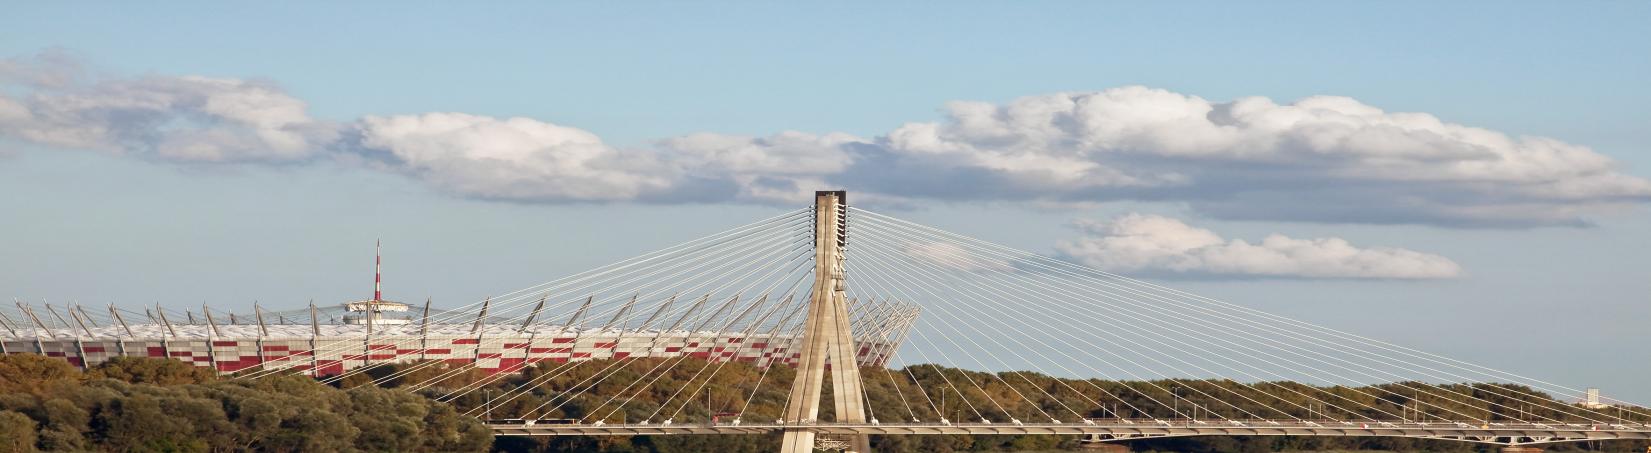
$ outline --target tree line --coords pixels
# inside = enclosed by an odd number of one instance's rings
[[[288,374],[253,380],[220,379],[211,370],[176,360],[121,358],[81,371],[61,359],[26,355],[0,356],[0,451],[150,451],[161,452],[270,451],[763,452],[778,449],[779,436],[494,437],[478,419],[467,415],[594,421],[703,423],[715,414],[740,413],[745,422],[773,422],[783,413],[794,370],[785,366],[765,370],[743,363],[714,363],[692,358],[651,358],[570,363],[541,362],[504,376],[446,363],[384,364],[326,386],[302,375]],[[1079,418],[1153,418],[1175,421],[1263,418],[1415,420],[1496,422],[1539,419],[1580,421],[1577,406],[1556,407],[1546,394],[1524,386],[1484,383],[1428,387],[1412,382],[1360,387],[1322,387],[1292,382],[1240,383],[1228,380],[1120,381],[1060,378],[1029,372],[990,373],[923,364],[898,369],[862,369],[870,416],[887,423],[946,418],[955,422],[1075,421]],[[1485,446],[1451,441],[1398,438],[1254,437],[1151,438],[1123,443],[1136,451],[1229,452],[1364,450],[1473,452],[1490,450]],[[912,436],[872,436],[874,450],[881,452],[1044,451],[1079,449],[1077,436]],[[1647,451],[1643,441],[1548,444],[1549,451]],[[832,404],[823,404],[820,419],[832,420]]]
[[[405,391],[365,387],[342,389],[327,386],[305,376],[281,376],[257,380],[221,380],[209,369],[170,359],[117,358],[83,372],[62,359],[26,354],[0,356],[0,452],[61,451],[186,452],[268,451],[273,452],[436,451],[488,451],[493,440],[490,431],[476,419],[461,416],[451,407]]]
[[[1488,423],[1546,420],[1581,422],[1619,414],[1585,414],[1578,405],[1556,405],[1550,395],[1522,385],[1487,383],[1440,385],[1406,381],[1359,387],[1307,385],[1303,383],[1184,379],[1145,381],[1059,378],[1027,371],[991,373],[924,364],[895,369],[862,369],[870,416],[888,423],[945,418],[957,422],[1004,422],[1123,418],[1179,421],[1232,419],[1381,420]],[[346,387],[374,382],[394,387],[423,382],[435,384],[420,391],[431,397],[458,396],[450,401],[459,411],[490,411],[495,418],[521,417],[626,423],[674,421],[702,423],[718,413],[741,413],[746,422],[772,422],[781,416],[795,371],[787,366],[764,370],[745,363],[717,363],[681,358],[641,358],[615,362],[537,363],[514,375],[491,377],[478,373],[455,372],[449,364],[385,366],[344,381]],[[1366,450],[1484,452],[1486,445],[1423,439],[1254,436],[1172,438],[1130,441],[1126,445],[1139,451],[1227,452]],[[554,437],[509,437],[497,439],[496,451],[724,452],[759,452],[776,450],[780,436]],[[872,436],[877,452],[1064,450],[1080,447],[1076,436]],[[1618,441],[1597,443],[1562,443],[1545,446],[1550,451],[1583,450],[1645,452],[1644,442]],[[822,404],[820,420],[833,420],[831,403]],[[1646,422],[1647,416],[1624,414],[1626,418]],[[396,376],[409,368],[414,376]]]

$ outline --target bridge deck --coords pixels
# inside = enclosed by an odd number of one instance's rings
[[[1216,435],[1275,436],[1399,437],[1428,438],[1508,445],[1534,444],[1588,440],[1651,439],[1651,425],[1638,424],[1622,425],[1499,423],[1474,425],[1452,423],[1308,421],[1173,421],[1131,420],[1088,423],[893,423],[727,424],[534,424],[493,423],[488,425],[500,436],[694,435],[701,434],[760,434],[788,430],[804,430],[822,434],[921,435],[955,434],[986,435],[1090,435],[1107,440]]]

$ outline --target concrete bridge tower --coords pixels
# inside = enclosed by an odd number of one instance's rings
[[[824,380],[829,365],[836,422],[866,422],[861,378],[856,361],[856,350],[850,326],[844,276],[844,252],[847,240],[846,193],[842,191],[821,191],[816,193],[814,217],[815,277],[802,338],[803,345],[795,379],[789,394],[789,404],[783,418],[787,425],[807,424],[818,419]],[[797,429],[788,429],[783,433],[782,453],[810,453],[817,445],[815,433]],[[869,438],[862,434],[843,439],[829,439],[834,443],[843,443],[848,451],[869,453]]]

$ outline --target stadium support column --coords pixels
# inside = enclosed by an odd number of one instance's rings
[[[73,336],[75,348],[78,352],[81,363],[80,367],[84,370],[87,369],[86,364],[85,354],[80,334],[75,332],[68,322],[59,314],[51,304],[46,303],[45,307],[52,316],[67,329],[69,334]]]
[[[485,332],[483,324],[486,318],[490,303],[490,296],[485,299],[483,304],[478,313],[478,315],[471,333],[476,333],[472,366],[479,367],[481,352],[482,339]]]
[[[268,335],[267,327],[260,307],[257,301],[255,301],[253,307],[255,314],[255,318],[259,326],[259,335],[254,342],[257,349],[257,357],[259,365],[261,371],[267,369],[265,347],[264,343],[265,339]]]
[[[46,327],[36,314],[32,310],[32,308],[25,306],[21,302],[17,302],[18,307],[23,313],[29,317],[40,330],[45,332],[47,337],[53,337],[55,340],[55,336],[50,329]],[[43,356],[47,355],[41,336],[37,331],[35,336],[35,344],[38,353]]]
[[[428,296],[424,305],[420,330],[420,355],[419,360],[426,360],[428,357],[428,336],[429,316],[431,300]]]
[[[220,372],[224,371],[218,366],[214,345],[215,341],[222,337],[221,332],[219,332],[218,327],[210,313],[209,307],[203,303],[203,313],[209,326],[208,337],[206,342],[207,348],[206,347],[210,365],[215,372]]]
[[[136,338],[129,326],[124,320],[112,302],[108,308],[112,319],[120,325],[125,333],[127,338]],[[128,352],[124,341],[117,336],[116,340],[118,349],[121,357],[128,357]]]
[[[309,303],[309,312],[311,320],[312,334],[310,341],[310,348],[309,353],[311,357],[310,374],[313,377],[320,377],[318,343],[319,332],[318,313],[315,303],[312,298]]]
[[[817,419],[827,364],[831,365],[832,391],[836,422],[866,422],[863,397],[845,296],[846,284],[844,280],[844,247],[847,241],[845,191],[821,191],[816,193],[815,218],[815,278],[802,337],[803,347],[783,420],[789,427],[783,434],[782,451],[786,453],[809,453],[815,446],[815,433],[806,430],[806,425]],[[869,453],[869,438],[863,434],[849,438],[849,451]]]
[[[173,327],[165,316],[164,309],[157,303],[155,309],[155,313],[157,313],[160,321],[166,330],[161,339],[163,358],[169,359],[173,356],[167,338],[171,338],[175,339],[177,335]],[[146,312],[149,310],[146,307]]]
[[[81,367],[84,370],[89,369],[89,361],[83,341],[77,333],[75,341],[77,350],[80,355]],[[66,309],[71,313],[71,318],[75,320],[89,338],[95,339],[95,335],[89,329],[80,314],[72,306]]]
[[[2,313],[0,313],[0,327],[4,327],[9,333],[11,338],[18,339],[23,337],[17,332],[17,327],[15,327],[15,323]],[[0,355],[4,355],[10,353],[5,345],[5,341],[0,341]]]
[[[20,338],[20,336],[7,317],[0,313],[0,327],[3,327],[8,332],[10,337],[15,338]],[[4,340],[0,340],[0,357],[9,354],[7,347]]]
[[[548,299],[549,293],[546,293],[537,303],[530,315],[524,322],[518,334],[527,333],[526,341],[522,343],[522,361],[520,366],[515,369],[519,370],[524,369],[532,364],[532,345],[536,337],[537,329],[530,329],[534,320],[537,318],[545,303]],[[501,361],[500,370],[503,372],[505,367]]]

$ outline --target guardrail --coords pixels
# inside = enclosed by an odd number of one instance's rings
[[[758,434],[778,431],[802,430],[825,434],[924,435],[965,434],[1087,435],[1109,440],[1216,435],[1278,436],[1399,437],[1439,439],[1502,445],[1522,445],[1590,440],[1651,439],[1651,424],[1516,423],[1313,420],[1197,420],[1108,419],[1069,423],[991,423],[987,422],[851,423],[819,422],[791,423],[671,423],[591,424],[573,423],[541,424],[528,420],[489,424],[496,434],[503,436],[679,435],[730,434]]]

